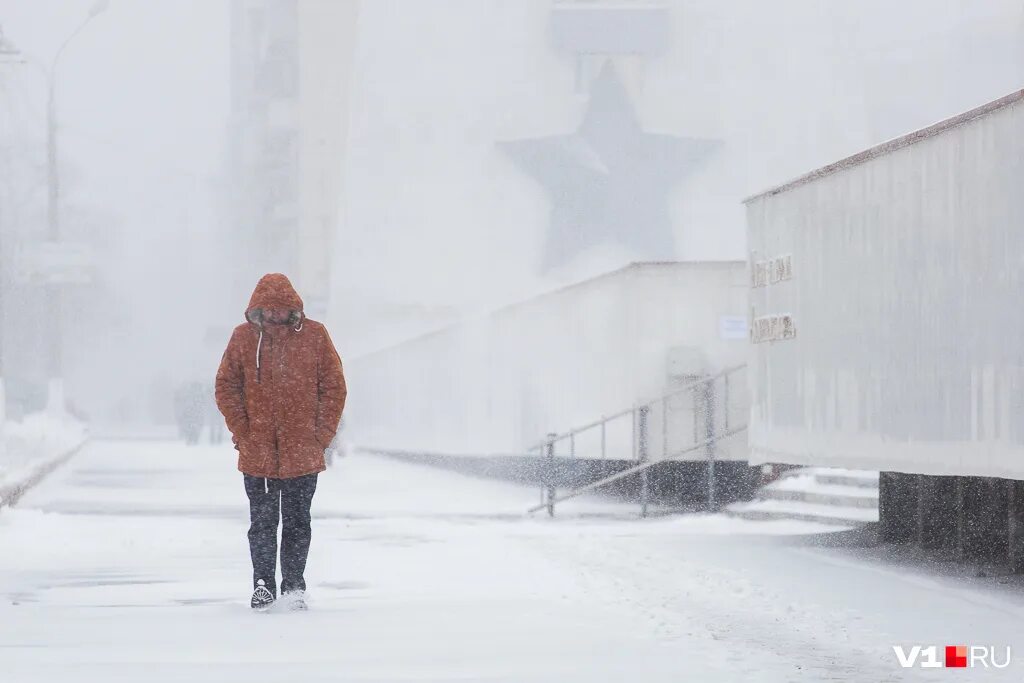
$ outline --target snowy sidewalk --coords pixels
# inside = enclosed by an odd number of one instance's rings
[[[248,609],[247,507],[232,449],[149,442],[94,442],[11,509],[0,510],[0,679],[5,683],[74,680],[78,683],[260,681],[504,681],[511,682],[846,681],[947,680],[956,673],[900,669],[892,652],[893,644],[1011,644],[1020,661],[1009,671],[973,671],[962,681],[1020,680],[1024,664],[1023,603],[1019,595],[884,565],[846,551],[810,547],[800,536],[759,533],[800,530],[712,515],[637,521],[635,507],[596,498],[561,507],[557,519],[523,517],[522,511],[537,500],[537,491],[369,456],[354,456],[322,475],[314,505],[314,540],[307,574],[310,612],[255,614]]]

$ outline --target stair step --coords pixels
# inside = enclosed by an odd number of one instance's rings
[[[767,487],[760,491],[759,499],[763,500],[786,501],[794,501],[811,504],[844,508],[854,508],[877,509],[878,503],[877,491],[872,495],[867,488],[859,491],[868,491],[867,495],[860,493],[838,493],[825,490],[807,490]],[[841,487],[846,491],[851,487]]]
[[[814,467],[789,470],[775,481],[761,488],[755,500],[730,506],[725,510],[728,515],[750,520],[792,520],[834,526],[854,527],[878,521],[878,472]]]
[[[793,490],[840,495],[877,497],[878,488],[859,485],[854,485],[827,483],[821,481],[820,476],[810,475],[801,475],[782,478],[769,484],[764,488],[776,490]]]
[[[850,486],[877,490],[878,486],[878,482],[877,478],[873,480],[868,480],[849,477],[845,475],[816,475],[816,480],[823,484],[833,485]]]
[[[878,489],[878,472],[855,470],[811,467],[789,471],[780,478],[780,482],[792,478],[811,477],[820,484],[825,485],[842,486],[874,489]]]
[[[836,523],[856,525],[878,521],[878,508],[850,507],[827,505],[788,500],[757,500],[751,502],[732,505],[727,509],[727,513],[749,519],[778,519],[825,520],[829,523]]]
[[[727,514],[733,517],[755,521],[780,521],[787,520],[816,523],[829,526],[847,527],[863,525],[867,522],[840,517],[832,517],[809,513],[791,512],[753,509],[749,510],[728,510]]]

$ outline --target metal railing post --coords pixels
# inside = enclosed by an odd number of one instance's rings
[[[554,517],[554,504],[556,493],[554,484],[555,476],[554,449],[556,433],[549,433],[548,436],[546,457],[545,478],[547,497],[547,509],[549,517]]]
[[[648,418],[650,407],[646,405],[639,408],[638,443],[638,459],[640,463],[646,463],[649,457],[648,448]],[[640,493],[641,501],[641,517],[646,517],[648,513],[649,485],[649,468],[645,468],[641,473],[641,489]]]
[[[724,376],[723,398],[724,410],[723,422],[724,420],[723,431],[728,431],[729,425],[729,414],[730,410],[729,399],[729,373]]]
[[[668,449],[668,399],[663,397],[662,402],[662,457],[663,459],[667,457],[669,452]]]
[[[709,379],[702,390],[704,409],[704,438],[707,442],[706,450],[707,466],[707,503],[709,511],[714,512],[717,506],[716,493],[716,483],[715,461],[716,449],[714,424],[715,420],[713,379]]]
[[[632,428],[631,459],[637,460],[638,456],[637,435],[637,408],[635,404],[631,412],[632,423],[631,428]]]

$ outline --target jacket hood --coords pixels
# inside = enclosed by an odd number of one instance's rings
[[[262,321],[262,311],[267,309],[292,311],[296,317],[301,317],[304,305],[302,300],[286,276],[279,273],[272,273],[262,277],[256,286],[245,312],[245,316],[248,321],[258,324]]]

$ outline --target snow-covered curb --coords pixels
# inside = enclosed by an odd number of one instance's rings
[[[5,426],[3,448],[0,452],[0,507],[14,504],[28,490],[69,459],[84,443],[87,437],[87,430],[83,424],[70,418],[59,418],[44,414],[33,414],[18,422],[8,422]]]

